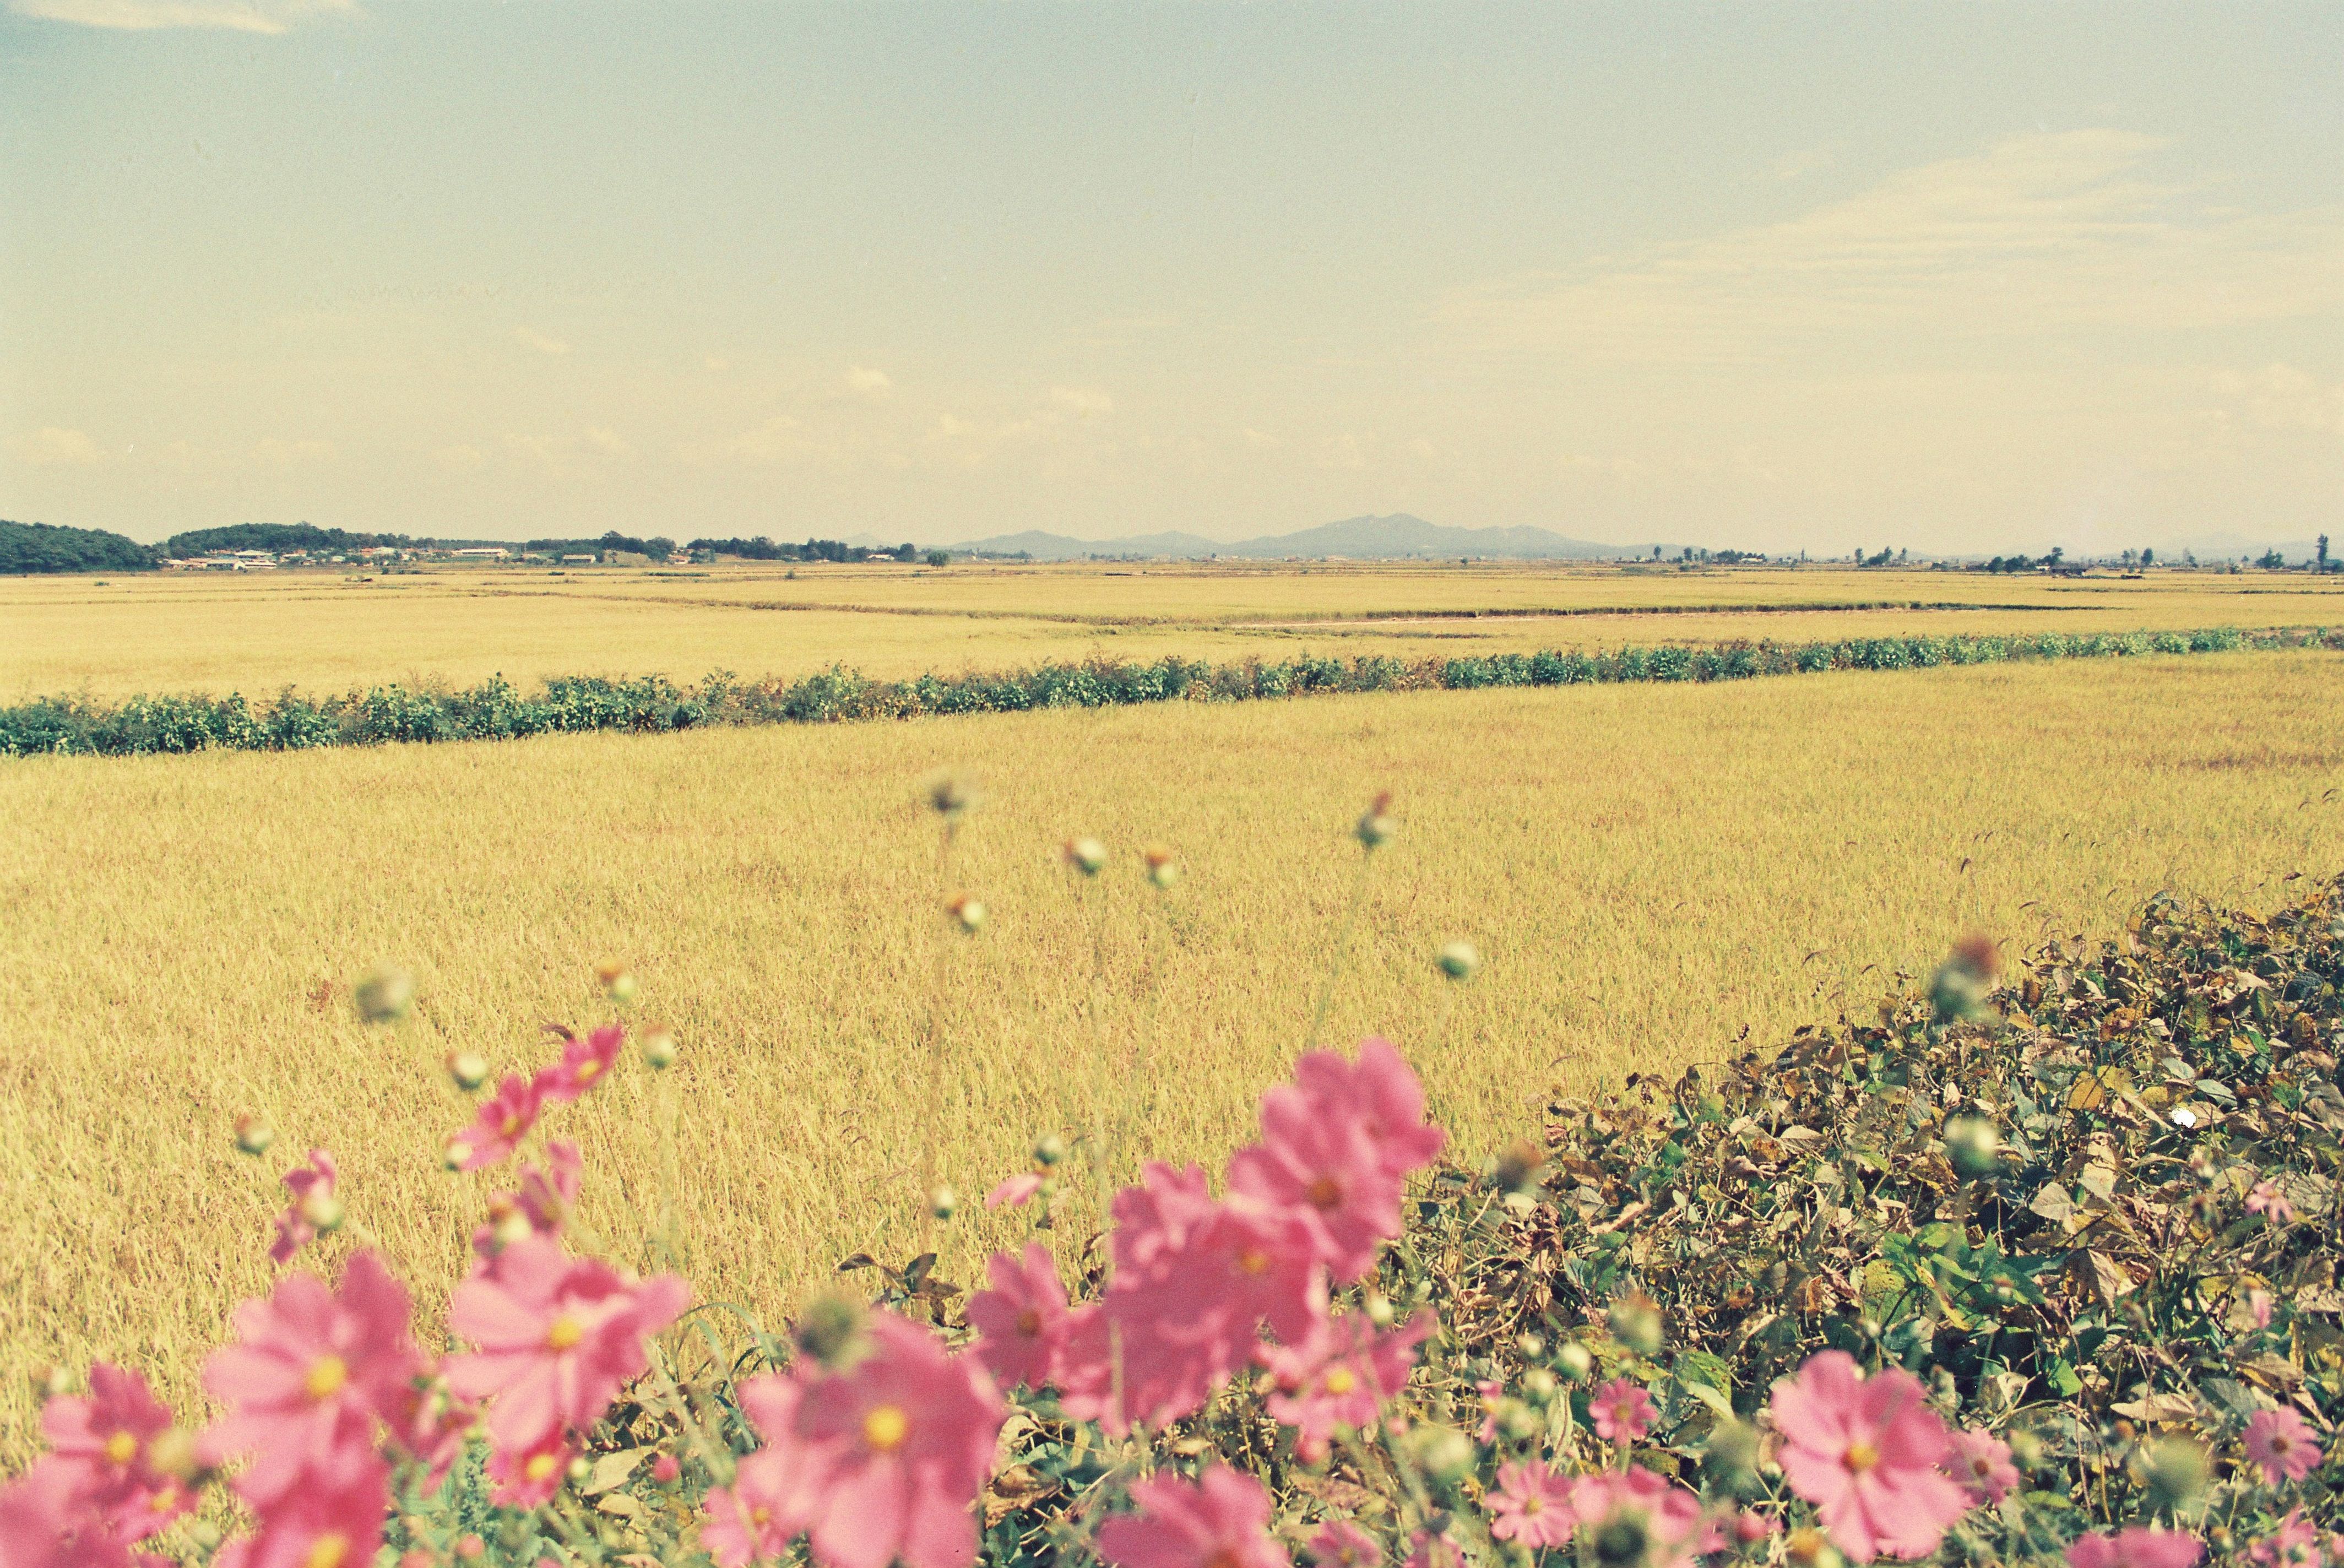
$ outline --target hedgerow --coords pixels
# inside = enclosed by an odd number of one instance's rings
[[[1407,661],[1379,655],[1212,663],[1170,656],[1150,663],[1096,659],[1007,671],[875,681],[840,665],[794,681],[745,681],[721,672],[686,688],[664,677],[556,677],[527,694],[499,675],[470,689],[386,684],[321,697],[288,689],[257,705],[241,695],[136,696],[112,705],[60,696],[0,709],[0,754],[141,754],[211,749],[271,751],[405,742],[484,740],[592,731],[661,733],[715,724],[815,723],[1176,701],[1251,701],[1371,692],[1657,682],[1714,682],[1837,670],[1893,670],[2028,660],[2097,658],[2312,646],[2344,649],[2344,632],[2314,628],[2249,632],[2223,628],[2190,632],[1876,638],[1798,644],[1763,642],[1532,652]]]
[[[205,1379],[223,1414],[201,1431],[179,1424],[132,1371],[93,1368],[87,1398],[57,1389],[44,1417],[52,1452],[0,1490],[0,1556],[10,1565],[129,1564],[157,1549],[221,1568],[809,1563],[826,1568],[1104,1563],[1116,1568],[1288,1568],[1298,1550],[1318,1563],[1691,1568],[1697,1563],[1828,1568],[1884,1556],[1950,1564],[2189,1568],[2203,1558],[2275,1568],[2344,1562],[2344,1455],[2330,1451],[2344,1397],[2344,1298],[2337,1290],[2343,878],[2268,916],[2155,897],[2108,940],[2053,940],[2005,977],[1995,943],[1965,937],[1925,984],[1899,980],[1874,1011],[1591,1100],[1551,1100],[1541,1130],[1476,1168],[1447,1160],[1413,1072],[1389,1041],[1303,1054],[1220,1179],[1156,1165],[1114,1196],[1106,1229],[1086,1239],[996,1253],[976,1293],[938,1277],[934,1249],[899,1263],[859,1254],[778,1333],[741,1307],[701,1302],[674,1272],[673,1192],[648,1193],[642,1242],[617,1248],[580,1224],[581,1150],[538,1129],[625,1067],[624,1042],[657,1074],[684,1047],[658,1026],[554,1028],[560,1057],[468,1105],[441,1157],[450,1170],[490,1170],[537,1152],[488,1203],[442,1333],[410,1338],[410,1298],[346,1217],[334,1161],[318,1149],[289,1171],[270,1257],[340,1256],[341,1285],[298,1271],[240,1309]],[[1104,1128],[1049,1130],[986,1200],[1056,1230],[1068,1186],[1116,1168]],[[411,983],[387,971],[353,988],[362,1017],[394,1027],[415,1003]],[[964,894],[939,911],[941,942],[981,936],[984,906]],[[924,1233],[953,1221],[958,1201],[923,1161]],[[1070,879],[1106,874],[1114,856],[1087,838],[1065,846]],[[461,1049],[447,1064],[458,1094],[488,1090],[487,1060]],[[944,779],[929,791],[950,836],[972,794]],[[1356,830],[1369,856],[1394,829],[1381,797]],[[658,1098],[662,1138],[689,1137],[670,1081]],[[600,972],[613,1006],[636,1001],[633,978],[614,964]],[[1455,944],[1436,961],[1460,985],[1479,961]],[[246,1118],[237,1146],[265,1158],[274,1135]],[[1151,850],[1145,875],[1169,890],[1177,865]]]

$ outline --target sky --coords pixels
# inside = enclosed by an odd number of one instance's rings
[[[1175,528],[1229,540],[1394,511],[1460,526],[1544,526],[1577,538],[1783,551],[2096,551],[2220,533],[2296,541],[2344,523],[2344,15],[2337,5],[1751,5],[591,3],[587,0],[0,0],[0,516],[161,536],[229,521],[296,522],[448,537],[820,535],[941,543],[1035,527],[1096,540]]]

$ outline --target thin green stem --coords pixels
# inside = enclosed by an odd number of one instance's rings
[[[1372,848],[1362,852],[1349,904],[1313,1014],[1304,1048],[1315,1049],[1319,1042],[1338,982],[1345,966],[1352,936],[1364,905],[1369,867],[1375,855]]]

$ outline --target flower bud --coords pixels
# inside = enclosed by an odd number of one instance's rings
[[[458,1540],[453,1549],[455,1556],[460,1560],[473,1561],[482,1557],[486,1551],[486,1543],[478,1533],[468,1533]]]
[[[1475,1455],[1474,1444],[1460,1432],[1444,1426],[1427,1424],[1415,1428],[1410,1434],[1410,1449],[1420,1469],[1426,1477],[1436,1482],[1452,1482],[1465,1474],[1472,1466]]]
[[[1610,1326],[1614,1336],[1636,1353],[1648,1357],[1657,1354],[1664,1341],[1664,1323],[1657,1304],[1640,1290],[1613,1301],[1609,1315]]]
[[[1505,1436],[1515,1441],[1523,1441],[1536,1435],[1542,1428],[1542,1421],[1524,1401],[1510,1399],[1500,1400],[1493,1413],[1497,1425]]]
[[[1539,1146],[1527,1139],[1518,1139],[1498,1154],[1490,1167],[1490,1179],[1500,1189],[1513,1193],[1529,1192],[1536,1189],[1544,1163],[1544,1154]]]
[[[1065,1158],[1068,1151],[1066,1140],[1059,1134],[1053,1132],[1043,1136],[1034,1147],[1033,1157],[1037,1164],[1044,1167],[1055,1166]]]
[[[1995,1173],[2000,1145],[1998,1128],[1990,1118],[1967,1115],[1949,1119],[1943,1129],[1947,1158],[1960,1174],[1972,1179],[1981,1179]]]
[[[1560,1383],[1554,1373],[1545,1367],[1533,1367],[1524,1373],[1522,1380],[1524,1393],[1531,1402],[1542,1407],[1550,1403],[1560,1391]]]
[[[925,801],[929,807],[950,823],[955,823],[979,802],[981,794],[975,781],[967,775],[951,771],[943,771],[929,776],[923,785]]]
[[[443,1166],[450,1171],[461,1170],[473,1154],[472,1147],[466,1141],[460,1138],[450,1140],[443,1151]]]
[[[1145,853],[1147,875],[1150,882],[1159,889],[1167,890],[1177,884],[1180,875],[1180,869],[1170,850],[1160,845],[1150,845]]]
[[[1379,793],[1359,820],[1355,828],[1356,835],[1366,849],[1373,850],[1389,841],[1396,828],[1388,814],[1391,798],[1389,791]]]
[[[2153,1499],[2156,1509],[2178,1512],[2188,1508],[2204,1493],[2210,1475],[2207,1451],[2198,1443],[2181,1437],[2168,1437],[2145,1447],[2133,1459],[2136,1476]]]
[[[1107,862],[1107,852],[1105,845],[1095,838],[1085,837],[1067,841],[1063,847],[1063,856],[1066,862],[1086,876],[1096,876]]]
[[[954,1189],[948,1184],[939,1184],[930,1195],[930,1209],[935,1218],[940,1220],[950,1220],[955,1215],[957,1206],[957,1197]]]
[[[237,1148],[245,1154],[257,1157],[265,1153],[275,1140],[276,1133],[271,1124],[264,1118],[257,1114],[248,1113],[238,1117],[235,1125],[235,1139]]]
[[[370,1024],[392,1024],[403,1018],[411,1008],[415,996],[414,982],[408,973],[394,967],[380,966],[365,976],[352,989],[353,1003],[360,1017]]]
[[[680,1462],[672,1454],[663,1452],[655,1457],[650,1468],[651,1478],[655,1483],[662,1485],[671,1484],[679,1479],[681,1472]]]
[[[653,1024],[646,1027],[641,1037],[641,1048],[646,1063],[654,1070],[663,1071],[672,1067],[677,1059],[678,1047],[672,1032],[663,1025]]]
[[[478,1052],[457,1051],[450,1053],[445,1061],[446,1068],[452,1081],[461,1089],[469,1092],[479,1088],[486,1081],[490,1070],[487,1058]]]
[[[792,1332],[799,1350],[833,1372],[846,1371],[861,1360],[865,1338],[865,1310],[858,1300],[831,1292],[811,1300]]]
[[[1389,1328],[1395,1320],[1396,1314],[1392,1303],[1379,1292],[1369,1292],[1363,1302],[1363,1310],[1371,1324],[1379,1329]]]
[[[1556,1361],[1565,1376],[1574,1382],[1585,1381],[1592,1371],[1593,1360],[1591,1354],[1583,1344],[1572,1340],[1565,1343],[1557,1353]]]
[[[1753,1478],[1759,1455],[1759,1434],[1749,1425],[1737,1420],[1721,1421],[1712,1431],[1703,1452],[1703,1463],[1718,1480],[1732,1484]]]
[[[1470,979],[1480,968],[1480,959],[1476,949],[1469,943],[1460,940],[1449,943],[1440,949],[1436,963],[1440,971],[1452,980],[1462,981]]]
[[[344,1218],[344,1204],[331,1192],[319,1188],[312,1188],[300,1200],[299,1209],[302,1219],[319,1232],[330,1232],[339,1229]]]
[[[631,1002],[637,995],[638,986],[635,977],[623,963],[611,959],[605,959],[595,966],[594,975],[611,1000],[621,1005]]]
[[[2046,1459],[2046,1451],[2039,1435],[2028,1428],[2017,1427],[2008,1431],[2005,1435],[2016,1465],[2024,1472],[2041,1469]]]
[[[197,1519],[186,1527],[187,1539],[198,1552],[207,1553],[215,1551],[222,1544],[223,1535],[217,1525],[207,1520]]]
[[[1787,1557],[1800,1568],[1844,1568],[1844,1559],[1821,1530],[1809,1527],[1792,1532],[1785,1543]]]
[[[534,1227],[528,1214],[518,1208],[512,1208],[493,1218],[492,1234],[500,1246],[511,1246],[529,1239],[534,1233]]]
[[[955,896],[946,905],[948,913],[965,933],[973,934],[979,930],[985,921],[987,911],[983,902],[965,892]]]
[[[1768,1516],[1753,1511],[1745,1510],[1739,1512],[1735,1520],[1736,1539],[1744,1544],[1754,1544],[1763,1540],[1773,1532],[1776,1523]]]
[[[1517,1337],[1516,1347],[1521,1355],[1529,1361],[1534,1361],[1542,1356],[1546,1349],[1544,1337],[1533,1331],[1527,1331]]]
[[[203,1467],[199,1442],[195,1433],[183,1427],[172,1426],[158,1433],[147,1443],[146,1457],[148,1466],[157,1472],[184,1482],[193,1479]]]

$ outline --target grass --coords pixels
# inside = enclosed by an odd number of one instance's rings
[[[2308,652],[2000,666],[1737,684],[1370,695],[1308,704],[1055,712],[902,725],[551,737],[500,746],[25,761],[0,769],[8,938],[0,970],[0,1168],[13,1199],[0,1221],[0,1464],[29,1453],[35,1366],[106,1354],[150,1370],[179,1398],[235,1299],[262,1288],[274,1175],[311,1143],[335,1150],[351,1211],[412,1281],[450,1279],[488,1183],[440,1172],[436,1148],[467,1114],[436,1065],[457,1044],[512,1067],[546,1056],[539,1023],[597,1016],[590,962],[621,955],[683,1043],[687,1270],[707,1293],[779,1311],[854,1249],[904,1255],[917,1234],[923,1151],[970,1199],[1017,1168],[1036,1133],[1108,1123],[1131,1154],[1218,1159],[1298,1047],[1355,880],[1349,824],[1376,789],[1392,788],[1401,835],[1377,855],[1328,1037],[1382,1029],[1403,1042],[1468,1153],[1493,1148],[1531,1124],[1548,1088],[1681,1067],[1844,1007],[1865,1014],[1896,965],[1922,966],[1974,926],[2024,946],[2042,933],[2095,931],[2162,885],[2248,905],[2278,900],[2288,874],[2344,871],[2339,656]],[[588,1216],[608,1235],[649,1190],[654,1107],[639,1068],[565,1118],[589,1153]],[[349,980],[386,957],[415,971],[425,1003],[399,1031],[369,1031],[350,1016]],[[987,783],[939,883],[935,821],[913,798],[921,776],[953,764]],[[949,1278],[1009,1235],[970,1205],[944,1240]],[[1054,846],[1077,832],[1105,838],[1117,861],[1079,896]],[[244,1109],[266,1111],[284,1136],[260,1168],[233,1154],[227,1128]],[[1433,949],[1452,936],[1475,941],[1488,966],[1462,990],[1432,973]],[[995,912],[981,936],[950,940],[937,905],[965,885]],[[1138,878],[1137,848],[1155,840],[1178,852],[1187,875],[1167,896]],[[944,1070],[932,1094],[923,1033],[942,966]]]
[[[385,681],[474,683],[499,673],[525,686],[550,675],[663,675],[688,683],[721,668],[749,677],[796,677],[840,662],[881,679],[1086,657],[1240,659],[1372,652],[1404,658],[1749,637],[1789,641],[1949,632],[2096,632],[2344,622],[2344,582],[2275,574],[2157,573],[2138,581],[1821,569],[1682,572],[1604,567],[1334,564],[1306,566],[836,568],[715,569],[701,572],[450,571],[371,578],[305,572],[273,578],[188,574],[0,581],[0,703],[76,693],[107,701],[138,693],[333,691]]]

